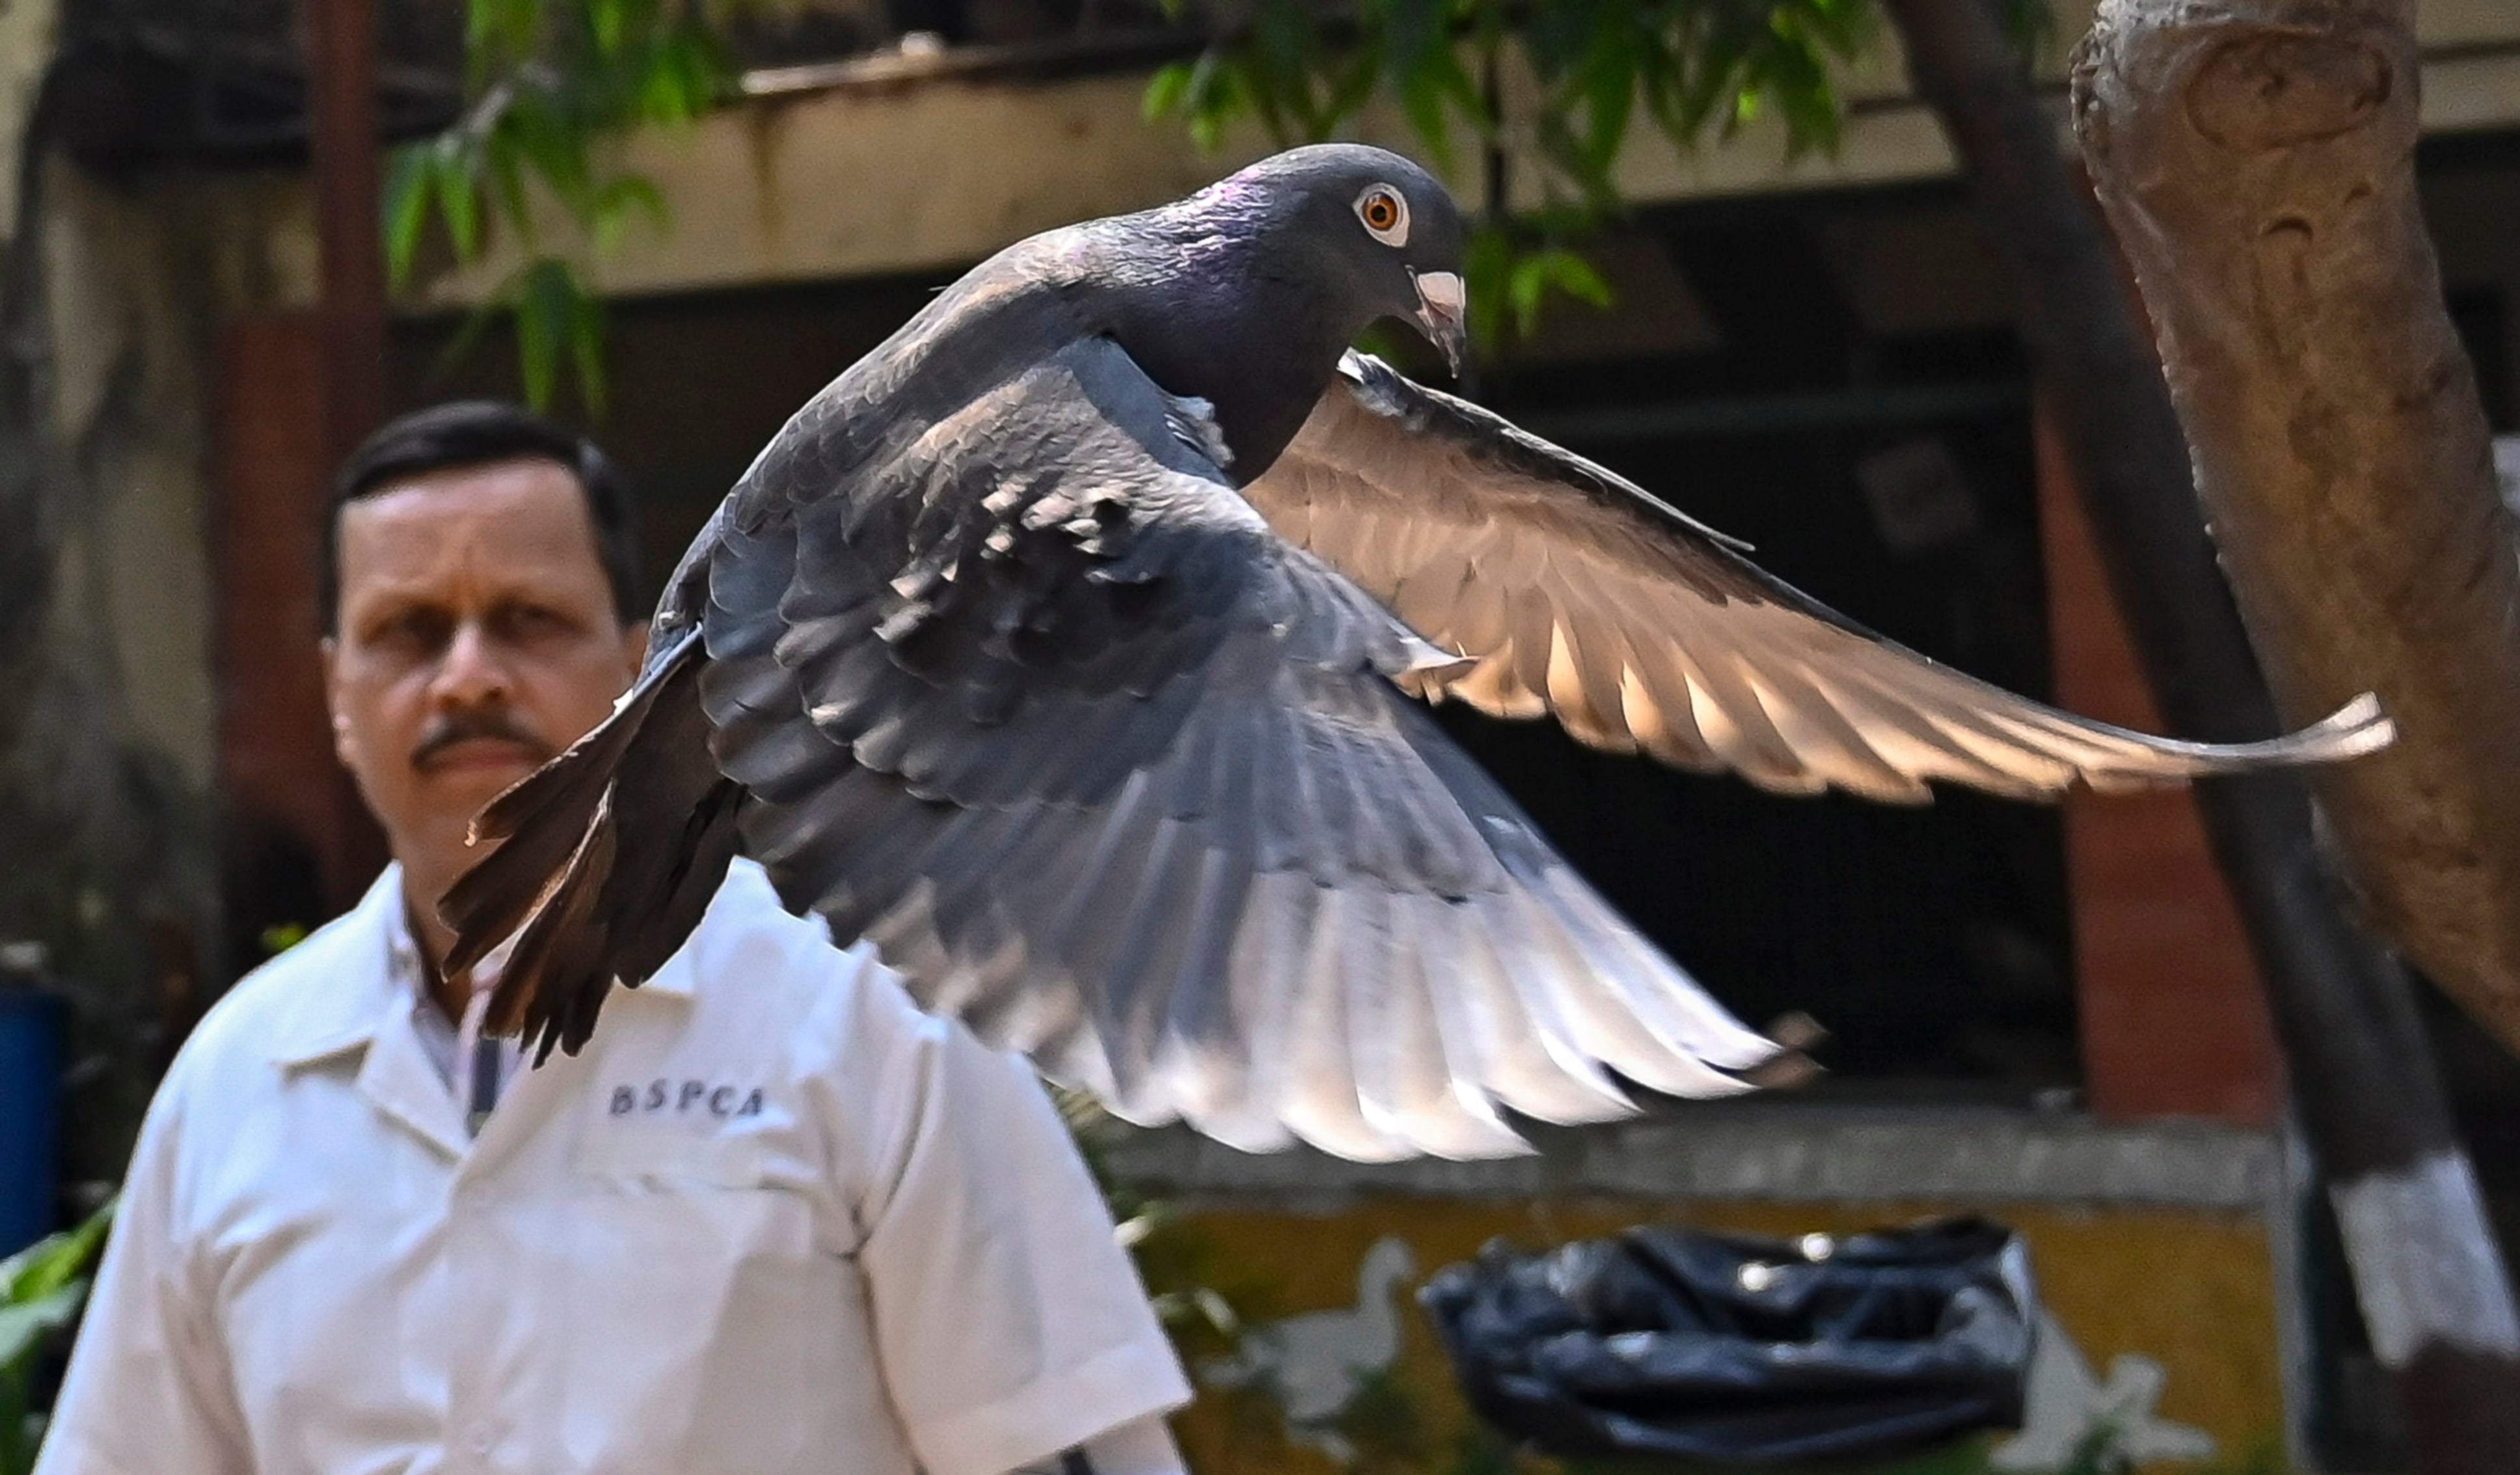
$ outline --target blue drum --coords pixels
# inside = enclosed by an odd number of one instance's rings
[[[49,1233],[54,1227],[62,1037],[60,999],[0,975],[0,1258],[12,1254]]]

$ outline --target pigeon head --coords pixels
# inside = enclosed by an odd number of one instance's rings
[[[1315,274],[1328,305],[1344,308],[1341,342],[1379,319],[1398,318],[1418,330],[1459,374],[1466,340],[1462,264],[1467,231],[1459,209],[1445,186],[1413,161],[1387,151],[1363,145],[1327,144],[1289,150],[1247,167],[1193,200],[1258,219],[1263,247],[1289,265]]]
[[[1460,211],[1442,185],[1419,166],[1388,151],[1355,145],[1320,145],[1276,154],[1172,205],[1102,225],[1104,327],[1166,390],[1212,405],[1231,455],[1229,473],[1242,483],[1263,473],[1298,430],[1335,375],[1340,355],[1366,327],[1392,317],[1416,327],[1458,367],[1465,336],[1462,270],[1466,233]]]

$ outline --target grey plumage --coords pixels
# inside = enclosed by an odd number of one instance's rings
[[[479,831],[506,841],[448,897],[460,968],[523,927],[496,988],[491,1024],[575,1050],[614,977],[637,983],[686,935],[740,837],[792,906],[880,945],[920,997],[1144,1122],[1176,1118],[1253,1149],[1302,1139],[1354,1158],[1518,1151],[1498,1106],[1555,1121],[1598,1121],[1629,1108],[1611,1073],[1681,1095],[1732,1093],[1778,1057],[1613,914],[1411,697],[1455,696],[1508,716],[1553,714],[1581,738],[1778,787],[1920,800],[1936,779],[2033,797],[2366,751],[2389,735],[2366,704],[2276,742],[2225,748],[2147,738],[2051,712],[1881,642],[1756,569],[1734,546],[1606,471],[1341,347],[1374,317],[1415,317],[1441,339],[1457,334],[1460,218],[1432,179],[1382,152],[1334,146],[1283,155],[1177,206],[1035,237],[976,269],[805,407],[765,450],[686,556],[658,607],[649,667],[610,722],[485,811]]]

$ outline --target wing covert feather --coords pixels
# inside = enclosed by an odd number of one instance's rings
[[[1301,432],[1275,465],[1242,492],[1280,534],[1335,565],[1435,646],[1468,657],[1462,669],[1426,686],[1495,715],[1524,719],[1550,713],[1584,742],[1697,770],[1730,769],[1768,790],[1803,794],[1833,786],[1885,802],[1925,802],[1936,781],[2025,798],[2053,798],[2078,781],[2101,791],[2155,786],[2250,768],[2346,757],[2386,745],[2394,731],[2367,694],[2302,732],[2262,742],[2215,745],[2158,738],[2065,714],[1937,663],[1857,625],[1750,563],[1744,549],[1609,471],[1462,400],[1414,383],[1372,357],[1351,352]]]

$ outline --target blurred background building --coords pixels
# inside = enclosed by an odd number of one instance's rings
[[[1507,1165],[1360,1168],[1300,1154],[1255,1160],[1168,1133],[1128,1140],[1114,1161],[1197,1209],[1212,1277],[1267,1317],[1333,1312],[1332,1342],[1390,1375],[1252,1435],[1247,1398],[1216,1400],[1188,1431],[1203,1471],[1289,1467],[1332,1455],[1452,1470],[1462,1417],[1404,1285],[1498,1232],[1535,1244],[1656,1217],[1802,1233],[1970,1209],[2024,1228],[2060,1327],[2033,1432],[1951,1468],[2033,1468],[2111,1412],[2165,1468],[2246,1468],[2258,1456],[2381,1466],[2392,1435],[2327,1228],[2282,1116],[2286,1090],[2246,945],[2184,795],[2076,800],[2057,812],[1953,793],[1918,811],[1771,797],[1448,710],[1445,718],[1608,896],[1749,1020],[1805,1011],[1828,1029],[1825,1080],[1783,1096],[1541,1138],[1542,1155]],[[331,450],[299,22],[287,0],[25,0],[0,11],[0,139],[25,166],[0,177],[0,230],[12,231],[1,333],[0,611],[1,750],[20,753],[17,798],[0,807],[0,938],[38,942],[49,973],[77,979],[67,1176],[110,1179],[156,1067],[227,981],[363,885],[378,852],[330,755],[315,661],[312,548]],[[1640,135],[1619,165],[1633,212],[1595,249],[1614,305],[1564,303],[1476,370],[1477,397],[1756,545],[1766,566],[1922,652],[2087,714],[2157,729],[2012,330],[2002,276],[1977,236],[1946,147],[1887,42],[1849,81],[1843,147],[1789,159],[1775,122],[1690,154]],[[830,0],[743,32],[747,99],[684,130],[628,144],[671,210],[599,267],[609,301],[610,403],[590,425],[638,487],[652,580],[789,412],[972,261],[1035,229],[1172,199],[1266,148],[1252,135],[1210,156],[1141,110],[1148,70],[1199,45],[1149,0]],[[2505,0],[2441,0],[2424,6],[2426,136],[2417,160],[2447,287],[2498,431],[2520,426],[2520,16]],[[467,270],[427,262],[389,322],[388,408],[518,390],[511,345],[464,327],[514,256]],[[380,112],[393,138],[441,128],[461,106],[460,6],[380,0]],[[2435,1035],[2507,1245],[2520,1231],[2520,1069],[2443,1006]],[[2089,10],[2066,0],[2054,34],[2081,35]],[[1468,167],[1462,193],[1479,204],[1493,175]]]

